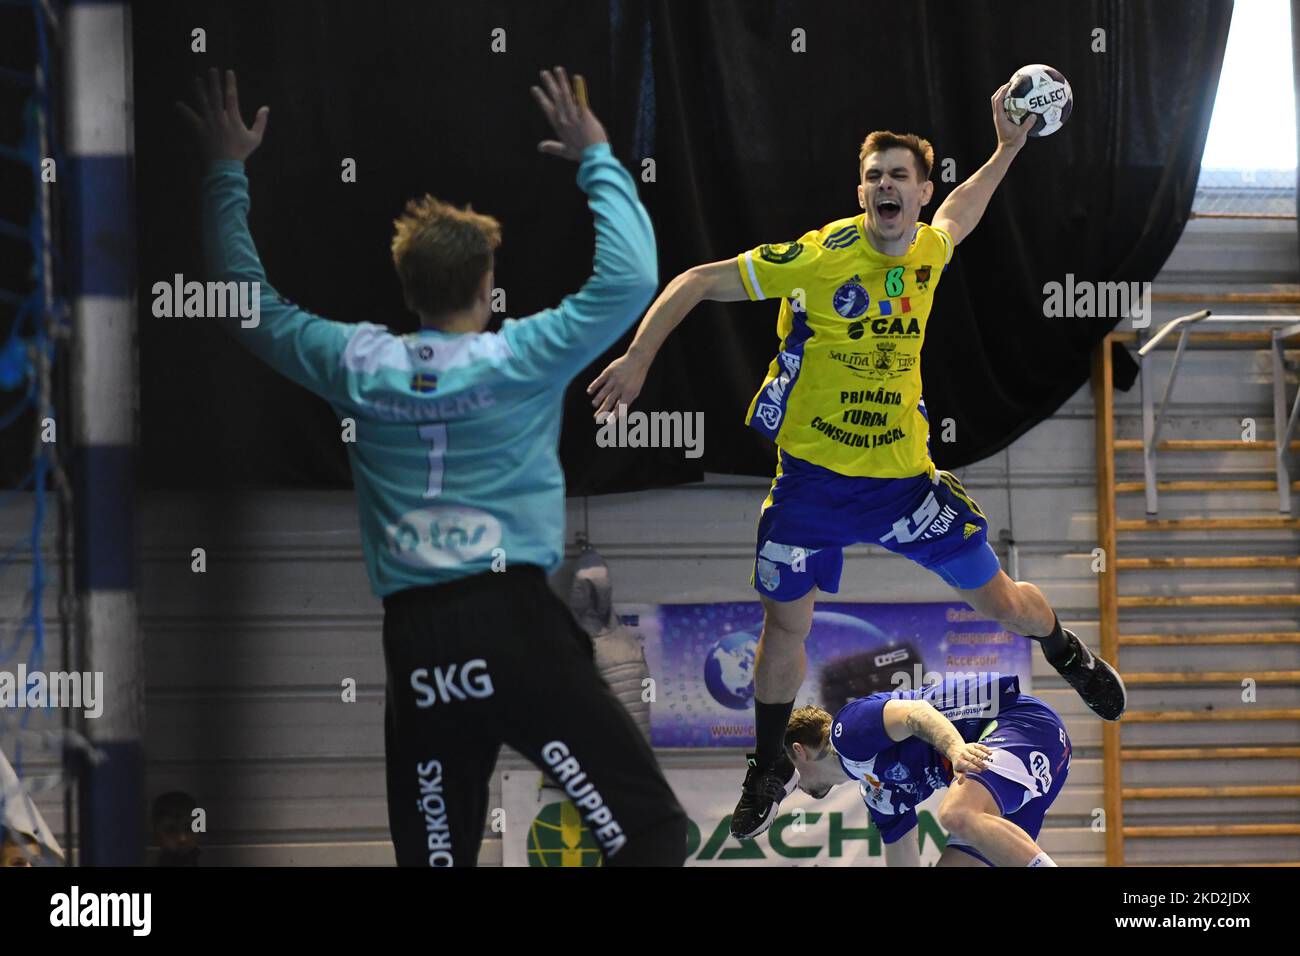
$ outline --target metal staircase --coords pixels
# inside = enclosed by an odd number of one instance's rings
[[[1153,334],[1112,333],[1093,359],[1098,467],[1098,530],[1108,567],[1099,576],[1102,652],[1117,661],[1130,693],[1130,709],[1120,725],[1106,725],[1103,740],[1107,864],[1300,866],[1300,585],[1300,555],[1291,492],[1300,487],[1290,476],[1299,399],[1287,402],[1288,377],[1295,378],[1285,347],[1300,347],[1300,316],[1213,316],[1204,311],[1171,321]],[[1213,350],[1214,362],[1237,363],[1256,381],[1266,366],[1272,381],[1272,408],[1233,409],[1254,420],[1255,435],[1161,438],[1162,430],[1192,431],[1200,422],[1167,418],[1178,372],[1187,351]],[[1111,342],[1116,339],[1138,345],[1141,406],[1137,413],[1117,416],[1112,385]],[[1167,363],[1168,377],[1157,407],[1155,381]],[[1195,402],[1197,383],[1184,381],[1182,388]],[[1169,363],[1156,355],[1172,347],[1175,353]]]

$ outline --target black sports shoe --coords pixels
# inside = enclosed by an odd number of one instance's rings
[[[1069,641],[1071,650],[1065,660],[1059,663],[1052,662],[1055,669],[1078,693],[1087,706],[1102,719],[1109,721],[1118,721],[1126,708],[1127,696],[1124,684],[1119,675],[1109,663],[1093,654],[1075,633],[1063,628],[1063,632]]]
[[[749,768],[742,786],[742,795],[732,815],[730,829],[732,835],[738,839],[752,839],[767,830],[775,819],[780,802],[798,786],[799,775],[792,762],[783,752],[774,766],[761,770],[756,763],[756,754],[747,755]]]

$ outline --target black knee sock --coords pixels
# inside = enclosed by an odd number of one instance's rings
[[[784,739],[794,702],[778,703],[764,703],[755,699],[756,733],[756,762],[759,767],[767,767],[776,763],[783,751]]]
[[[1054,614],[1054,623],[1053,630],[1046,636],[1032,638],[1040,643],[1044,654],[1049,663],[1056,665],[1064,662],[1074,649],[1063,631],[1058,617]]]

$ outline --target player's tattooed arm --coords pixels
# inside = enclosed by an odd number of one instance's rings
[[[885,730],[891,740],[899,741],[915,736],[927,742],[951,762],[955,773],[983,770],[992,751],[982,744],[965,742],[953,724],[928,701],[895,699],[887,702],[883,710]]]
[[[977,171],[951,192],[934,215],[932,226],[947,231],[956,245],[974,229],[982,217],[994,192],[1005,176],[1012,161],[1026,141],[1028,133],[1038,121],[1036,116],[1017,126],[1006,114],[1003,103],[1007,87],[1005,83],[992,95],[991,102],[998,143],[992,157]]]

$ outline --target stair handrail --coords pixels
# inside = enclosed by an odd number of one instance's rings
[[[1212,314],[1210,309],[1205,309],[1173,319],[1160,328],[1155,335],[1138,349],[1139,358],[1143,358],[1166,337],[1178,328],[1205,320]]]
[[[1285,354],[1285,340],[1300,334],[1300,314],[1244,315],[1215,315],[1207,308],[1168,321],[1138,347],[1140,397],[1142,409],[1143,476],[1146,514],[1158,514],[1157,466],[1156,462],[1159,436],[1192,327],[1199,324],[1263,326],[1271,332],[1270,343],[1272,353],[1275,432],[1274,468],[1277,487],[1279,513],[1289,514],[1291,507],[1290,471],[1287,456],[1292,438],[1300,424],[1300,396],[1288,407],[1285,376],[1288,366]],[[1158,409],[1154,405],[1154,385],[1150,363],[1143,359],[1174,331],[1180,334]],[[1145,330],[1138,330],[1140,342]]]

